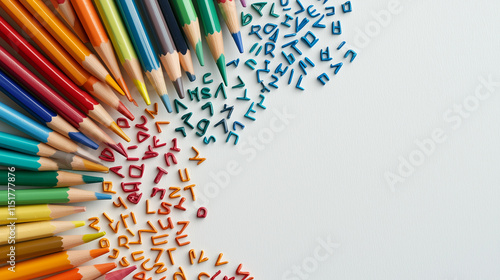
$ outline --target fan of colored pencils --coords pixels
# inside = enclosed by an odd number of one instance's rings
[[[13,275],[8,265],[0,267],[0,279],[31,279],[41,277],[48,279],[122,279],[134,270],[135,266],[111,272],[116,267],[116,263],[105,263],[89,266],[81,265],[106,253],[107,249],[83,251],[69,249],[103,237],[105,233],[78,235],[56,235],[64,231],[83,226],[83,221],[55,221],[60,218],[86,211],[85,207],[67,205],[71,203],[110,199],[111,195],[83,190],[76,186],[104,182],[102,177],[84,174],[78,172],[105,172],[109,170],[88,148],[96,150],[103,143],[126,157],[126,153],[108,133],[112,132],[127,141],[131,141],[107,111],[114,110],[131,120],[135,118],[118,96],[123,95],[130,102],[138,106],[134,96],[137,92],[148,106],[151,102],[144,76],[152,85],[169,113],[172,109],[165,78],[170,81],[179,98],[185,98],[183,74],[192,82],[196,79],[191,49],[202,67],[205,63],[202,39],[202,31],[223,81],[227,85],[226,66],[222,29],[213,0],[52,0],[53,9],[42,0],[0,0],[0,9],[18,26],[11,26],[5,18],[0,17],[0,38],[12,48],[0,47],[0,92],[17,104],[21,109],[12,106],[0,100],[0,121],[25,134],[24,137],[0,131],[0,165],[8,169],[0,169],[0,262],[8,264],[11,259],[11,232],[15,229],[15,251],[16,271]],[[244,52],[235,0],[217,0],[218,8],[240,52]],[[127,86],[126,80],[133,81],[133,87]],[[13,53],[17,53],[24,61],[19,61]],[[55,9],[64,21],[54,14]],[[129,80],[123,76],[122,69],[128,76]],[[13,200],[13,185],[16,189]]]

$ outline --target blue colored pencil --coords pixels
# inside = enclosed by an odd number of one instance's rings
[[[144,22],[140,14],[137,6],[134,0],[117,0],[116,2],[126,26],[134,47],[138,53],[139,59],[147,77],[153,85],[156,91],[162,100],[168,112],[172,112],[172,109],[162,69],[155,50],[153,46],[150,38],[146,30]]]
[[[0,90],[40,122],[52,129],[73,140],[83,144],[93,149],[97,149],[100,146],[94,142],[75,128],[64,119],[46,106],[40,102],[27,92],[18,84],[9,77],[0,69]]]
[[[54,148],[68,153],[72,153],[95,162],[101,162],[98,158],[92,155],[67,138],[56,132],[42,125],[4,104],[0,102],[0,120],[8,124],[34,138],[41,142],[53,147]]]

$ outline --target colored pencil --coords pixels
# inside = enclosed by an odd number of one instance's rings
[[[45,187],[65,187],[103,182],[105,180],[101,177],[98,177],[64,171],[46,171],[44,172],[15,170],[15,186],[22,186]],[[9,170],[0,170],[0,186],[7,186],[9,182]]]
[[[99,233],[80,235],[53,236],[24,242],[16,243],[15,248],[15,255],[16,261],[20,261],[41,256],[68,250],[70,249],[103,237],[107,233],[103,232]],[[0,263],[4,263],[10,259],[9,254],[11,251],[11,245],[0,246]]]
[[[41,123],[45,124],[48,127],[60,133],[70,139],[86,145],[87,146],[93,149],[97,149],[99,145],[77,130],[63,118],[55,113],[54,111],[40,102],[27,92],[18,84],[14,81],[1,70],[0,71],[0,91],[1,91]]]
[[[59,151],[43,143],[37,141],[22,137],[2,132],[0,132],[0,147],[6,149],[16,152],[33,156],[37,156],[41,159],[46,158],[52,159],[58,168],[65,169],[92,171],[97,171],[106,172],[110,169],[104,166],[84,159],[76,155]],[[0,162],[3,162],[1,158]]]
[[[91,94],[103,102],[124,115],[130,119],[134,118],[132,114],[113,92],[107,84],[100,81],[89,73],[82,67],[75,60],[36,20],[19,2],[8,6],[4,5],[0,2],[3,7],[17,23],[45,53],[74,83],[69,82],[65,75],[60,75],[60,71],[55,67],[36,49],[29,43],[3,19],[0,20],[0,36],[16,50],[19,54],[33,65],[36,69],[42,73],[47,72],[46,78],[62,92],[73,93],[70,95],[79,96],[83,95],[77,86],[82,87]],[[105,113],[102,118],[102,122],[110,128],[109,120]],[[87,108],[97,110],[98,112],[103,110],[96,109],[99,105]],[[118,130],[113,126],[112,130]]]
[[[59,95],[30,71],[3,48],[0,46],[0,65],[13,76],[21,83],[25,86],[34,94],[35,94],[59,114],[74,126],[78,128],[82,132],[90,137],[106,144],[120,153],[125,156],[126,155],[125,151],[117,145],[115,141],[91,120],[75,108],[66,100]],[[130,141],[130,138],[124,133],[119,135],[124,139]]]
[[[33,171],[55,171],[60,169],[64,169],[86,171],[95,171],[106,172],[110,169],[106,167],[88,160],[79,157],[77,158],[73,157],[66,159],[51,159],[43,157],[27,155],[22,153],[12,152],[14,151],[0,149],[0,166],[13,166],[22,169]]]
[[[103,275],[117,267],[116,263],[106,263],[102,264],[98,264],[90,266],[81,266],[65,272],[49,277],[43,279],[45,280],[72,280],[70,279],[79,280],[91,280]]]
[[[170,103],[162,69],[148,34],[146,31],[143,19],[139,13],[136,3],[132,0],[117,0],[116,2],[124,21],[135,48],[138,53],[141,64],[146,75],[156,90],[168,112],[172,112],[172,108]]]
[[[71,269],[91,260],[109,252],[109,249],[96,249],[88,251],[86,250],[79,250],[65,251],[29,260],[17,263],[16,264],[16,272],[14,273],[8,270],[8,266],[0,267],[0,279],[10,279],[25,280],[34,279],[38,277],[44,276],[70,269]]]
[[[45,143],[59,150],[69,153],[73,153],[95,162],[99,162],[99,159],[81,148],[70,140],[46,127],[27,117],[15,110],[0,102],[0,120],[10,125],[43,143]]]
[[[133,271],[137,268],[135,265],[108,273],[105,275],[98,278],[96,279],[99,280],[122,280]]]
[[[220,11],[227,26],[237,46],[240,53],[244,53],[244,48],[241,35],[240,28],[239,20],[235,0],[217,0]]]
[[[147,105],[151,104],[150,98],[145,84],[139,60],[133,46],[115,3],[113,0],[94,0],[95,4],[112,42],[114,48],[118,56],[120,62],[132,80]]]
[[[30,240],[52,236],[58,233],[62,232],[79,227],[84,226],[86,222],[82,221],[42,221],[38,222],[19,224],[15,226],[16,234],[15,239],[16,243]],[[2,226],[0,229],[0,245],[4,245],[8,243],[9,238],[10,234],[10,226]],[[1,276],[0,276],[0,279],[7,279]]]
[[[112,198],[111,195],[99,193],[73,188],[52,188],[48,189],[26,189],[16,190],[16,205],[44,204],[51,203],[73,203],[90,201],[95,200],[108,200]],[[0,206],[4,206],[7,205],[8,190],[0,190]]]
[[[8,207],[0,207],[0,225],[8,224],[13,221],[17,224],[17,223],[21,223],[51,220],[86,211],[86,208],[81,206],[66,206],[43,204],[45,205],[35,205],[17,206],[13,209]]]
[[[45,28],[80,64],[84,68],[102,81],[107,83],[122,95],[126,95],[125,94],[103,65],[95,55],[85,46],[83,42],[66,27],[63,22],[58,19],[42,0],[19,0]]]
[[[50,0],[56,10],[71,28],[77,35],[84,44],[90,41],[81,23],[77,17],[73,7],[69,0]]]
[[[127,97],[131,97],[131,94],[120,70],[113,47],[96,10],[91,0],[70,0],[95,50],[107,67]]]
[[[171,6],[168,0],[157,0],[160,6],[164,17],[175,44],[177,50],[179,54],[180,63],[188,78],[192,82],[196,80],[193,63],[191,57],[191,53],[184,37],[176,20]]]
[[[143,9],[146,13],[144,17],[149,23],[153,32],[153,37],[159,51],[160,59],[167,73],[175,88],[178,95],[181,99],[185,97],[184,90],[184,86],[182,80],[182,75],[178,52],[177,51],[171,35],[164,18],[157,0],[144,0],[138,2],[142,3]]]
[[[227,80],[226,65],[225,60],[223,39],[220,24],[215,7],[213,0],[195,0],[199,11],[202,24],[206,40],[207,41],[213,57],[216,62],[217,66],[222,77],[225,85],[227,86]]]
[[[194,8],[193,4],[191,0],[174,0],[170,2],[170,3],[174,9],[178,21],[190,43],[192,48],[194,49],[199,61],[200,65],[204,66],[203,48],[201,38],[200,24],[199,23],[198,16]]]
[[[246,0],[240,0],[241,3],[243,7],[247,7]]]

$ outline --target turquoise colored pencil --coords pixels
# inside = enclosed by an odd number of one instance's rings
[[[0,120],[8,124],[32,137],[41,142],[49,145],[58,150],[69,153],[73,153],[95,162],[101,162],[98,158],[81,148],[75,143],[56,132],[42,125],[4,104],[0,102]]]
[[[138,10],[136,3],[132,0],[117,0],[116,2],[126,26],[135,48],[138,54],[141,64],[146,75],[156,90],[168,112],[172,112],[172,108],[168,94],[166,85],[161,65],[145,27],[144,22]]]

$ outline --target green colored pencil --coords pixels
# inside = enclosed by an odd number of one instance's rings
[[[198,17],[191,0],[171,0],[172,7],[174,8],[177,19],[190,43],[192,47],[195,51],[201,66],[204,66],[203,48],[201,38],[200,24],[199,23]]]
[[[48,189],[30,189],[16,190],[15,193],[10,193],[9,197],[9,190],[0,190],[0,206],[4,206],[8,204],[9,199],[12,199],[12,195],[15,195],[16,205],[46,204],[59,203],[73,203],[97,200],[108,200],[112,198],[111,195],[82,190],[74,188],[52,188]]]
[[[227,78],[225,58],[224,51],[224,46],[220,22],[219,21],[213,0],[195,0],[199,12],[205,35],[206,41],[207,41],[213,57],[216,62],[218,68],[223,79],[225,85],[227,86]]]
[[[145,84],[141,66],[138,57],[131,40],[128,34],[117,7],[113,0],[94,0],[95,4],[111,40],[120,62],[134,83],[147,105],[151,104],[150,98]]]
[[[13,183],[17,186],[53,187],[67,187],[71,186],[103,182],[103,178],[63,171],[46,171],[42,172],[34,171],[29,171],[15,170],[15,181],[9,183]],[[6,170],[0,170],[0,185],[8,186],[9,178],[13,176],[8,173],[14,174]]]

